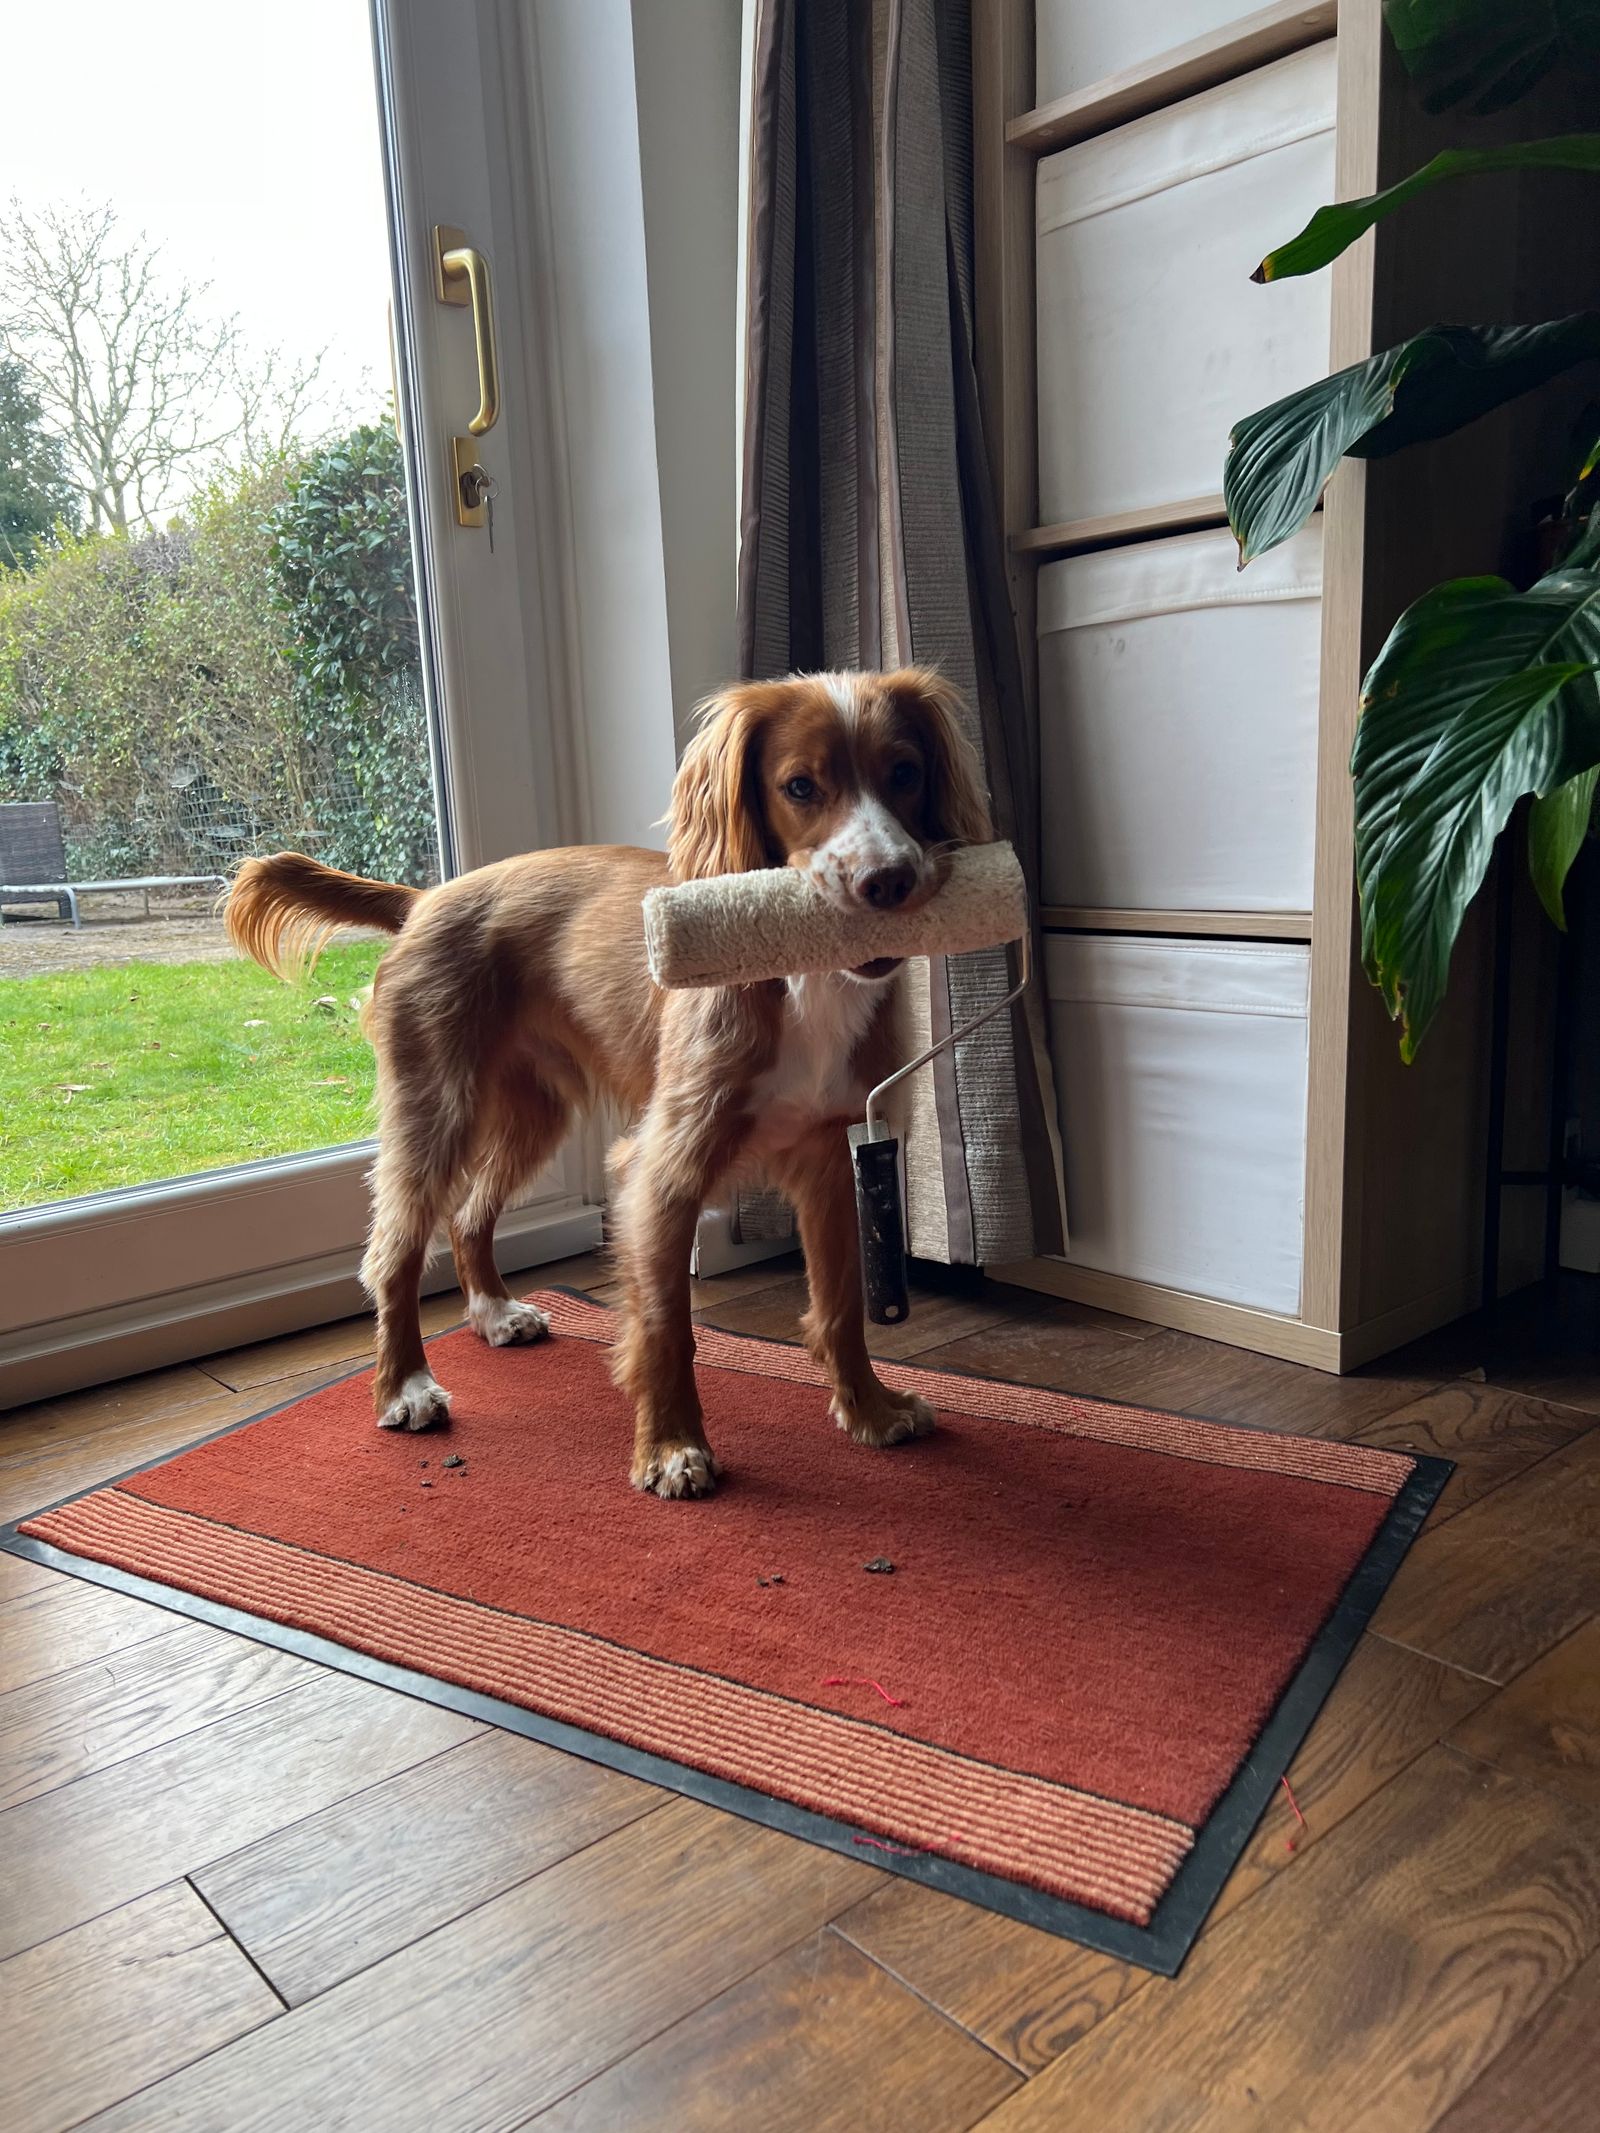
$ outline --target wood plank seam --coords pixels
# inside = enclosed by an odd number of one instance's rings
[[[1522,1681],[1544,1664],[1549,1657],[1572,1638],[1600,1623],[1600,1615],[1591,1614],[1565,1635],[1557,1638],[1532,1657],[1524,1667],[1504,1681],[1495,1684],[1495,1694],[1473,1715],[1478,1716],[1491,1710],[1498,1701],[1512,1693]],[[1503,1767],[1492,1755],[1480,1752],[1453,1738],[1446,1738],[1443,1743],[1454,1753],[1488,1770],[1502,1771]],[[1518,1781],[1531,1784],[1541,1791],[1570,1802],[1570,1798],[1560,1787],[1546,1783],[1541,1777],[1519,1766],[1502,1774],[1514,1775]]]
[[[1458,1742],[1444,1739],[1439,1744],[1457,1759],[1487,1774],[1508,1775],[1492,1757],[1475,1751]],[[1559,1786],[1550,1783],[1539,1776],[1520,1769],[1513,1774],[1517,1783],[1529,1786],[1546,1797],[1568,1808],[1572,1805],[1570,1798]],[[1510,1684],[1499,1684],[1502,1688]]]
[[[524,2133],[524,2129],[535,2126],[538,2120],[554,2110],[558,2105],[587,2088],[617,2067],[644,2052],[687,2022],[692,2021],[707,2008],[726,1995],[735,1991],[809,1939],[834,1929],[837,1912],[819,1927],[809,1928],[763,1954],[760,1959],[728,1979],[713,1993],[693,2006],[685,2009],[647,2034],[632,2042],[628,2047],[590,2068],[580,2080],[573,2082],[556,2094],[544,2097],[530,2117],[516,2121],[509,2133]],[[858,1903],[866,1900],[866,1895],[858,1889],[840,1903],[840,1911],[848,1910]],[[941,2010],[936,2010],[953,2028],[961,2029],[961,2025],[955,2023]],[[1011,2066],[1001,2055],[992,2052],[992,2048],[985,2047],[1002,2065]],[[432,1935],[424,1935],[416,1942],[408,1944],[408,1948],[420,1945]],[[846,1936],[839,1935],[851,1948],[857,1945]]]
[[[518,2121],[511,2133],[525,2133],[564,2103],[605,2078],[610,2072],[645,2054],[677,2030],[697,2020],[720,2001],[736,1993],[813,1938],[820,1943],[826,1935],[833,1937],[930,2013],[937,2021],[980,2049],[999,2066],[1019,2078],[1019,2086],[1028,2079],[1027,2073],[927,1996],[869,1954],[839,1928],[835,1917],[811,1933],[801,1934],[719,1988],[717,1992],[683,2012],[603,2065],[598,2065],[558,2095],[544,2099],[530,2118]],[[993,2114],[987,2113],[967,2129],[973,2133]],[[866,1899],[859,1894],[844,1906],[845,1910]]]
[[[152,1619],[136,1634],[117,1644],[112,1652],[80,1663],[85,1664],[104,1664],[107,1658],[132,1651],[158,1638],[168,1636],[182,1623],[183,1617],[152,1606]],[[17,1690],[34,1687],[44,1680],[58,1678],[77,1670],[69,1666],[54,1673],[32,1674],[9,1681],[0,1696],[9,1695]],[[19,1601],[28,1601],[31,1609],[47,1586],[41,1584],[0,1603],[0,1637],[5,1633],[8,1613]],[[48,1580],[54,1580],[65,1593],[82,1589],[79,1581],[71,1579],[69,1573],[40,1566]]]
[[[235,1935],[195,1881],[192,1874],[185,1874],[184,1884],[213,1919],[224,1936],[258,1977],[285,2013],[289,2012],[289,2005],[271,1978],[256,1960],[250,1949]]]
[[[870,1949],[863,1946],[835,1917],[826,1929],[844,1942],[902,1989],[926,2006],[937,2016],[1025,2080],[1031,2078],[1030,2070],[1002,2051],[929,1994]]]
[[[1494,1676],[1476,1672],[1423,1647],[1408,1642],[1379,1629],[1369,1628],[1367,1633],[1395,1647],[1442,1666],[1446,1666],[1470,1679],[1484,1682],[1497,1691],[1507,1685]]]
[[[57,1783],[6,1801],[0,1811],[70,1788],[74,1784],[137,1760],[144,1754],[165,1749],[203,1733],[222,1718],[265,1709],[303,1685],[304,1676],[291,1675],[279,1685],[241,1703],[229,1705],[225,1713],[194,1716],[194,1721],[124,1754],[113,1752]],[[84,1678],[95,1672],[111,1673],[113,1663],[136,1651],[148,1658],[150,1645],[180,1638],[185,1630],[194,1626],[191,1619],[172,1611],[167,1617],[165,1627],[131,1645],[120,1646],[104,1656],[86,1659],[80,1665],[32,1682],[15,1684],[0,1697],[0,1716],[4,1715],[8,1700],[48,1683],[53,1693],[69,1682],[74,1674]],[[239,1658],[270,1653],[270,1648],[226,1632],[217,1632],[217,1637],[240,1647]],[[181,1665],[168,1668],[168,1676],[183,1669]],[[113,1674],[112,1688],[118,1687]]]
[[[662,1791],[654,1802],[624,1822],[601,1831],[530,1872],[511,1879],[394,1948],[387,1949],[290,2005],[242,1937],[228,1922],[227,1917],[202,1895],[207,1907],[264,1978],[288,2011],[315,2004],[330,1992],[341,1990],[403,1953],[453,1929],[518,1889],[525,1888],[545,1875],[581,1857],[616,1837],[624,1829],[632,1829],[670,1804],[678,1796]],[[405,1773],[388,1772],[370,1786],[342,1796],[336,1805],[343,1806],[362,1797],[362,1793],[379,1789],[400,1774],[408,1775],[458,1751],[451,1746],[406,1767]],[[305,1816],[292,1818],[262,1838],[252,1840],[250,1848],[288,1832],[326,1810],[320,1808]],[[223,1854],[223,1859],[204,1862],[205,1867],[218,1866],[232,1854]]]

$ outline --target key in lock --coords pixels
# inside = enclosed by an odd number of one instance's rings
[[[494,500],[497,493],[497,483],[479,463],[460,472],[459,484],[463,508],[470,510],[485,509],[490,552],[494,551]]]

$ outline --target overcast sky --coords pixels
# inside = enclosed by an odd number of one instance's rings
[[[378,411],[389,385],[386,308],[391,291],[366,0],[275,0],[263,7],[232,0],[67,0],[10,7],[0,0],[7,84],[0,113],[0,205],[16,194],[26,206],[111,199],[132,226],[166,242],[174,269],[191,281],[212,280],[217,310],[238,313],[250,342],[306,356],[328,343],[331,381],[352,412]]]

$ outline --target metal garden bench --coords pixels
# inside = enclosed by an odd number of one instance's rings
[[[151,916],[150,892],[159,888],[226,886],[226,877],[220,874],[142,876],[69,883],[59,807],[54,802],[0,803],[0,911],[8,904],[55,902],[59,915],[82,927],[78,898],[86,894],[143,891],[145,917]]]

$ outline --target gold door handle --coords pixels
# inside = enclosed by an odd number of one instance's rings
[[[442,303],[471,307],[477,354],[479,407],[467,426],[473,437],[482,436],[495,426],[500,410],[500,386],[490,273],[485,255],[468,243],[464,231],[443,225],[433,228],[433,248],[436,298]]]

